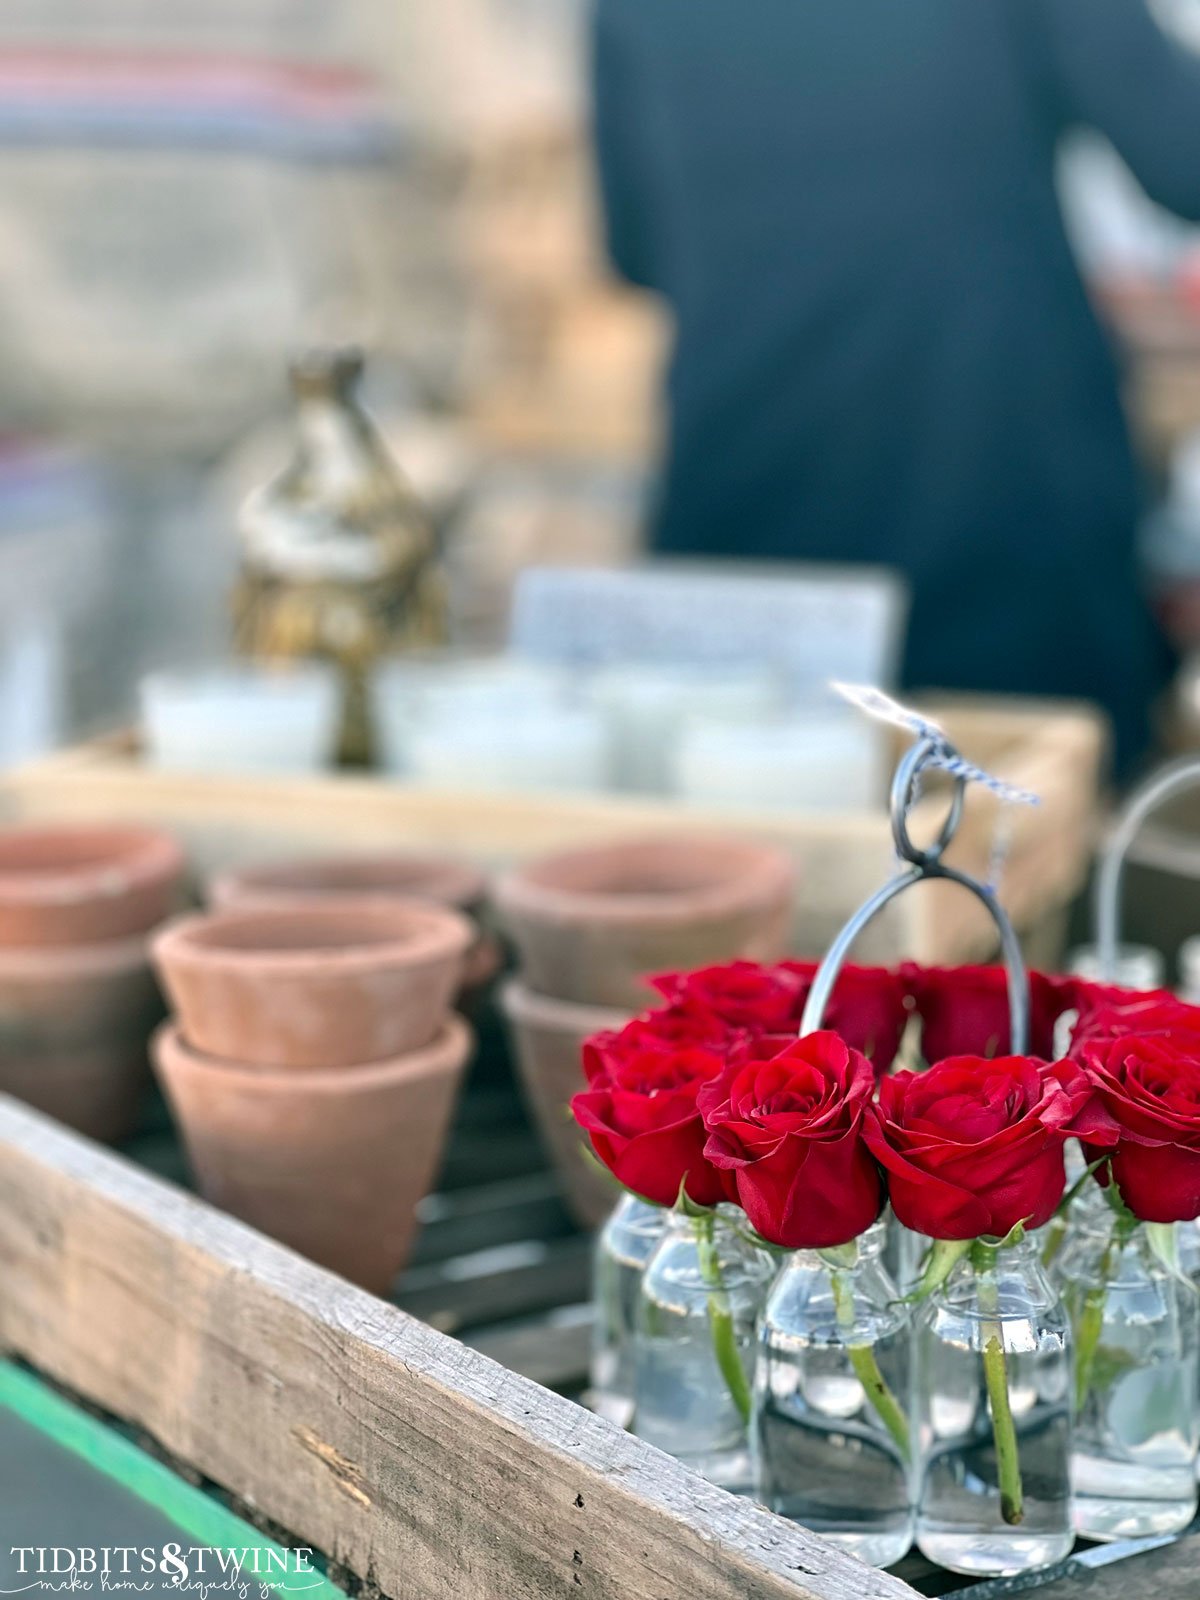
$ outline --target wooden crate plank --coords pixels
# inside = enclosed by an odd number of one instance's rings
[[[621,1600],[915,1600],[908,1585],[863,1566],[813,1536],[705,1483],[642,1442],[300,1259],[241,1225],[9,1100],[0,1099],[0,1343],[91,1401],[145,1431],[161,1445],[360,1577],[405,1600],[527,1600],[578,1595]]]
[[[465,1342],[511,1371],[517,1372],[550,1389],[575,1394],[582,1391],[587,1381],[591,1347],[592,1309],[589,1302],[563,1307],[546,1315],[468,1334]]]

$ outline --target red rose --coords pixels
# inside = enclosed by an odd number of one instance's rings
[[[926,968],[906,963],[901,974],[922,1021],[922,1055],[929,1065],[957,1056],[1003,1056],[1011,1050],[1011,1038],[1007,974],[1005,967],[966,966],[948,969]],[[1029,974],[1031,1007],[1028,1054],[1044,1060],[1054,1057],[1054,1030],[1058,1017],[1073,1003],[1068,984],[1033,971]]]
[[[675,1007],[694,1012],[706,1012],[733,1028],[744,1028],[759,1032],[786,1031],[793,1020],[799,989],[798,981],[786,972],[747,961],[736,962],[687,972],[663,974],[649,979],[649,983]]]
[[[820,1032],[799,1040],[765,1038],[745,1043],[724,1076],[701,1089],[697,1100],[710,1136],[704,1150],[708,1160],[726,1176],[754,1228],[770,1242],[790,1249],[834,1247],[858,1237],[877,1219],[885,1199],[881,1177],[862,1137],[864,1112],[874,1091],[875,1075],[868,1061],[833,1032]]]
[[[615,1036],[599,1036],[590,1065],[596,1072],[587,1089],[574,1097],[570,1106],[577,1122],[587,1132],[596,1155],[627,1189],[649,1201],[672,1207],[686,1178],[686,1194],[699,1205],[711,1206],[726,1197],[721,1177],[704,1159],[705,1132],[696,1101],[698,1088],[724,1072],[726,1053],[696,1045],[664,1043],[636,1021]]]
[[[899,974],[888,969],[847,965],[839,972],[825,1016],[821,1020],[822,1026],[839,1034],[851,1048],[867,1056],[879,1076],[887,1072],[893,1063],[909,1018],[907,992]],[[794,977],[801,987],[793,1019],[798,1028],[818,967],[818,963],[789,961],[781,964],[778,970]]]
[[[582,1047],[583,1070],[588,1081],[593,1083],[614,1058],[627,1058],[633,1050],[660,1048],[666,1046],[695,1046],[725,1052],[737,1033],[710,1013],[669,1006],[635,1019],[622,1028],[600,1032],[587,1038]]]
[[[936,1239],[968,1240],[986,1236],[1004,1238],[1019,1221],[1034,1229],[1049,1221],[1066,1187],[1062,1146],[1069,1135],[1103,1139],[1109,1122],[1097,1106],[1086,1075],[1072,1062],[1047,1063],[1026,1057],[968,1057],[950,1058],[922,1073],[902,1072],[881,1082],[878,1104],[868,1110],[864,1129],[867,1143],[887,1172],[891,1203],[898,1219],[909,1229]]]
[[[1078,1019],[1072,1032],[1071,1047],[1074,1054],[1082,1045],[1132,1035],[1166,1035],[1192,1039],[1200,1048],[1200,1008],[1187,1005],[1165,990],[1145,992],[1075,980],[1070,987],[1071,1002],[1078,1012]]]
[[[604,1030],[585,1039],[582,1048],[582,1065],[585,1078],[589,1084],[595,1083],[606,1071],[607,1064],[613,1053],[619,1049],[623,1030]]]
[[[1143,1221],[1166,1223],[1195,1220],[1200,1214],[1200,1041],[1181,1044],[1178,1037],[1121,1037],[1084,1046],[1081,1055],[1083,1068],[1097,1090],[1104,1109],[1116,1125],[1118,1141],[1112,1159],[1112,1173],[1125,1204]]]

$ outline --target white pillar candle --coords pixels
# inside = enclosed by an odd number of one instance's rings
[[[689,717],[702,710],[727,718],[760,717],[778,708],[782,697],[782,686],[767,669],[629,663],[600,670],[592,681],[592,698],[608,726],[615,784],[620,788],[642,793],[667,794],[674,791],[676,760],[682,733]]]
[[[411,730],[406,746],[407,774],[415,785],[447,789],[496,792],[596,792],[608,786],[607,742],[601,720],[590,711],[544,709],[511,718],[467,717],[454,721],[423,724]]]
[[[508,724],[569,708],[573,682],[562,669],[508,656],[466,657],[448,655],[402,658],[379,666],[372,681],[372,707],[383,764],[388,771],[401,774],[412,769],[412,741],[418,736],[466,722]]]
[[[315,663],[288,668],[232,668],[195,674],[154,674],[141,681],[140,694],[144,747],[147,760],[159,768],[200,772],[313,773],[331,764],[342,697],[337,671]]]
[[[742,722],[699,716],[690,719],[682,734],[676,765],[677,788],[686,804],[779,812],[862,811],[882,808],[885,790],[883,741],[878,726],[851,716],[824,712]]]

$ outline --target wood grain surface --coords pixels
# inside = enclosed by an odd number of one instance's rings
[[[520,1600],[589,1595],[604,1600],[914,1600],[915,1591],[893,1577],[870,1570],[793,1526],[705,1483],[663,1455],[569,1402],[315,1267],[185,1194],[0,1097],[0,1345],[112,1414],[144,1430],[173,1454],[397,1600]]]

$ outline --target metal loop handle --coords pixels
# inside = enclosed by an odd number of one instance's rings
[[[936,765],[941,757],[954,751],[945,741],[926,736],[914,743],[901,760],[894,775],[890,799],[891,824],[893,837],[899,857],[915,866],[928,867],[938,863],[956,833],[962,818],[965,803],[966,779],[961,776],[955,778],[950,809],[933,844],[922,850],[914,844],[908,832],[908,815],[916,801],[918,780],[926,768]]]
[[[942,856],[954,836],[964,810],[966,779],[957,778],[950,811],[934,844],[923,851],[912,843],[907,825],[919,772],[953,751],[945,742],[926,737],[918,741],[906,754],[897,769],[891,792],[892,832],[902,859],[910,864],[859,908],[835,939],[818,968],[806,1002],[800,1028],[801,1038],[820,1029],[840,971],[857,937],[883,908],[913,885],[930,880],[950,881],[970,891],[986,907],[998,930],[1008,981],[1011,1052],[1020,1055],[1028,1050],[1030,1018],[1029,976],[1014,927],[992,888],[943,863]]]
[[[1200,787],[1200,757],[1185,757],[1163,768],[1132,794],[1121,813],[1116,826],[1102,854],[1094,893],[1094,933],[1100,977],[1106,981],[1115,981],[1117,974],[1119,932],[1121,921],[1124,873],[1129,851],[1144,823],[1155,810],[1177,795]]]

